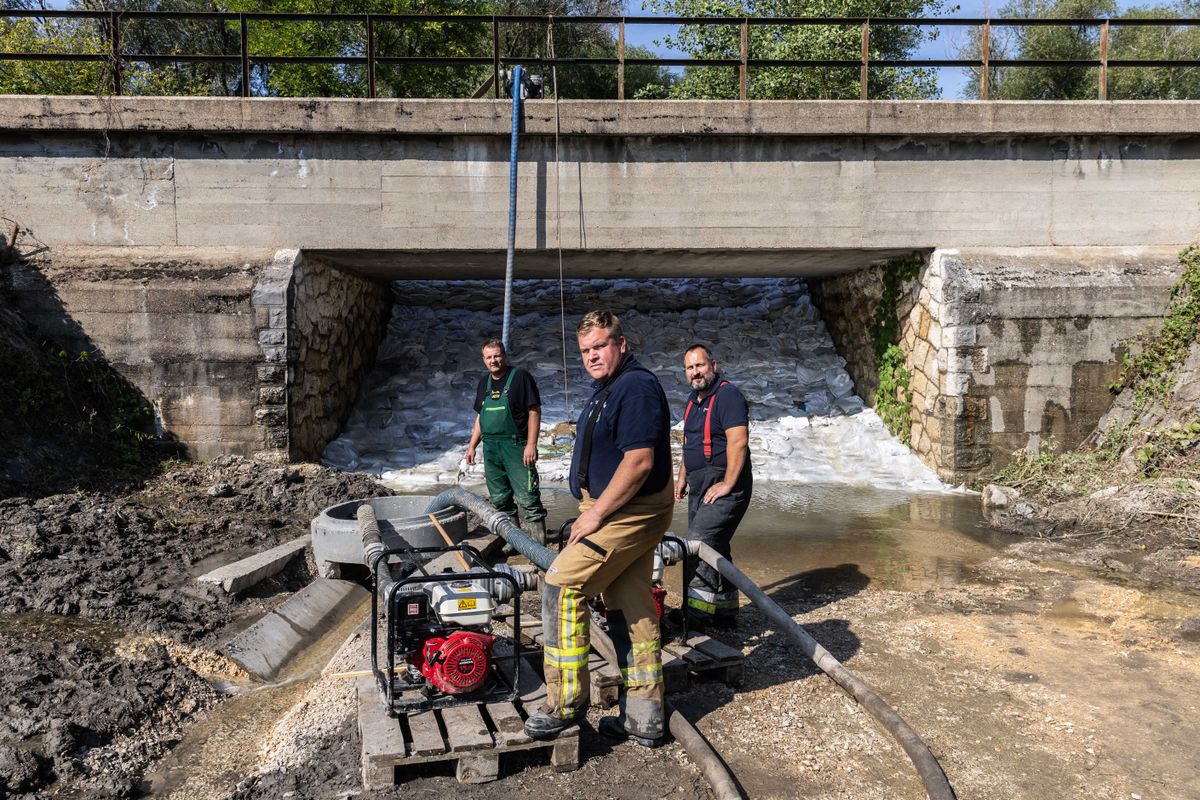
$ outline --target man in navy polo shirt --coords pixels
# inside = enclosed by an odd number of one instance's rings
[[[752,477],[748,444],[748,407],[744,396],[735,386],[722,378],[710,350],[702,344],[694,344],[685,351],[684,364],[686,376],[693,390],[685,408],[683,456],[675,486],[675,499],[680,500],[687,494],[689,511],[688,538],[706,543],[727,559],[731,559],[731,540],[748,507],[752,492]],[[688,588],[689,622],[695,621],[701,628],[708,624],[726,627],[735,626],[739,603],[737,589],[708,564],[700,562]]]
[[[669,406],[659,380],[631,354],[617,317],[607,310],[587,313],[576,329],[584,367],[594,380],[593,391],[578,421],[570,475],[571,492],[580,502],[580,515],[573,524],[570,539],[545,574],[542,601],[546,706],[526,720],[525,731],[535,739],[551,738],[584,717],[589,703],[590,599],[602,593],[623,682],[619,717],[603,717],[598,728],[603,735],[655,748],[664,738],[664,715],[660,636],[657,612],[651,593],[654,552],[671,523],[673,507]]]

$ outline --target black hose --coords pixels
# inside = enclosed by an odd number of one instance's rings
[[[914,730],[881,698],[823,647],[799,624],[731,562],[708,545],[698,542],[689,542],[689,549],[694,549],[698,556],[736,586],[778,626],[798,642],[803,652],[821,669],[861,704],[901,745],[910,758],[921,778],[928,796],[932,800],[955,800],[956,796],[942,768],[928,747]]]
[[[386,594],[388,588],[393,582],[393,577],[385,562],[383,571],[377,569],[379,560],[387,549],[382,540],[375,511],[369,502],[363,502],[356,511],[359,533],[362,540],[364,563],[378,582],[376,588],[381,596]]]
[[[484,526],[504,539],[531,562],[545,571],[549,568],[557,554],[531,539],[505,515],[498,511],[487,501],[461,488],[453,488],[442,492],[427,506],[426,513],[434,513],[450,506],[458,506],[480,517]],[[695,763],[713,788],[718,800],[742,800],[743,796],[725,764],[700,733],[681,713],[668,705],[666,710],[669,729]],[[605,632],[593,625],[591,633],[592,646],[612,665],[617,666],[616,649]]]
[[[490,502],[472,493],[460,488],[451,488],[440,493],[426,507],[425,513],[434,514],[444,509],[457,506],[480,518],[484,527],[501,537],[531,562],[546,571],[557,554],[528,537],[520,528],[513,524],[508,516],[496,510]]]

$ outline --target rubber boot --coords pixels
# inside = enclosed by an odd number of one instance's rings
[[[545,519],[531,521],[526,521],[523,529],[534,541],[543,546],[546,546],[546,537],[547,533]]]

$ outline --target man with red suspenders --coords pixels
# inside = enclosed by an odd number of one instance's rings
[[[685,409],[683,455],[675,488],[676,501],[689,496],[688,538],[707,543],[727,559],[731,559],[731,540],[750,503],[753,485],[748,444],[748,407],[745,397],[735,386],[721,378],[710,350],[704,345],[694,344],[685,351],[684,362],[686,377],[693,390]],[[734,627],[739,604],[737,589],[705,562],[700,562],[687,591],[690,623],[694,621],[699,629],[711,624],[721,627]]]

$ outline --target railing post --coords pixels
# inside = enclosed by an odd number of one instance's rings
[[[860,100],[868,100],[868,94],[869,33],[869,21],[863,21],[861,31],[861,55],[860,78]]]
[[[497,18],[493,15],[492,24],[493,66],[493,73],[494,79],[493,83],[494,97],[498,100],[501,96],[501,90],[502,78],[500,74],[499,38],[499,24]]]
[[[985,19],[984,23],[981,29],[981,59],[982,63],[980,81],[980,100],[989,100],[990,68],[989,64],[990,50],[990,20]]]
[[[240,47],[242,96],[247,97],[251,96],[250,89],[250,68],[248,52],[248,30],[246,18],[244,14],[239,14],[240,38]]]
[[[749,27],[748,18],[743,18],[740,28],[740,55],[739,78],[739,92],[740,100],[744,101],[748,100],[748,35]]]
[[[1103,101],[1107,99],[1108,49],[1109,43],[1109,21],[1105,20],[1102,24],[1100,35],[1099,50],[1100,60],[1098,82],[1098,96],[1099,100]]]
[[[109,30],[112,76],[112,95],[122,95],[122,72],[120,46],[119,21],[119,16],[117,12],[109,11]]]
[[[366,18],[367,48],[368,68],[368,97],[372,99],[376,98],[376,48],[373,16],[367,13]]]
[[[618,34],[618,74],[617,78],[618,100],[625,100],[625,20],[623,16],[619,23]]]

